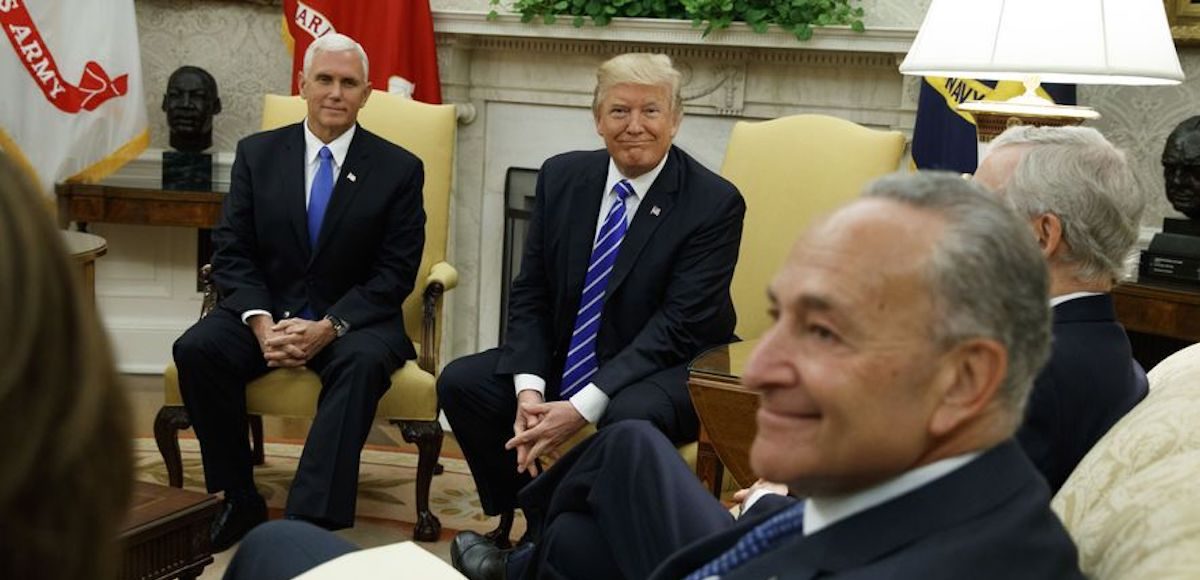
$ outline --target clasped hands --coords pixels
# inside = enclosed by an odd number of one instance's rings
[[[505,449],[515,449],[517,453],[517,473],[526,472],[533,476],[538,475],[537,459],[544,455],[554,454],[560,446],[588,423],[569,401],[545,402],[542,394],[534,390],[522,390],[517,397],[517,411],[514,423],[514,436],[505,445]]]
[[[261,315],[250,318],[251,326],[258,340],[268,367],[277,368],[291,368],[303,366],[333,340],[336,336],[331,323],[326,320],[314,321],[298,318],[289,318],[273,323],[268,315]]]

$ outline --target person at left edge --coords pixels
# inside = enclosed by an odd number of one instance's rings
[[[221,219],[214,233],[213,277],[221,297],[217,309],[190,328],[173,346],[182,396],[199,441],[208,492],[224,492],[224,505],[211,530],[214,551],[226,550],[266,517],[265,502],[255,489],[247,432],[245,384],[274,369],[305,367],[320,375],[322,387],[315,416],[287,500],[285,516],[333,529],[353,526],[360,454],[379,400],[389,386],[391,373],[416,353],[404,331],[402,303],[413,287],[424,244],[423,167],[418,157],[356,125],[357,114],[370,95],[367,58],[358,42],[341,34],[329,34],[313,42],[306,52],[299,89],[308,106],[304,122],[250,136],[239,143]]]

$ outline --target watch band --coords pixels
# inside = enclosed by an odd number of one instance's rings
[[[349,328],[349,324],[338,318],[332,315],[328,314],[323,319],[330,321],[336,336],[339,338],[345,335]]]

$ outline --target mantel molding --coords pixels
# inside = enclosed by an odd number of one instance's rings
[[[703,38],[700,29],[693,27],[690,21],[639,18],[618,18],[605,28],[588,24],[579,28],[572,26],[570,17],[560,17],[555,24],[522,23],[519,15],[505,14],[489,21],[485,12],[445,10],[434,10],[434,30],[442,35],[490,37],[595,43],[632,43],[686,47],[781,49],[786,50],[873,53],[884,55],[901,55],[906,54],[916,33],[915,29],[889,28],[873,28],[861,33],[855,32],[844,26],[817,28],[809,41],[801,42],[788,33],[776,29],[757,34],[745,23],[734,23],[728,28]]]

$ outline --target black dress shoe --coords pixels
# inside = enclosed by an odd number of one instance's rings
[[[252,529],[267,520],[267,511],[265,502],[262,497],[256,494],[227,497],[211,527],[210,538],[213,553],[221,552],[231,547],[239,541]]]
[[[508,552],[495,546],[487,537],[471,531],[464,531],[456,535],[452,541],[450,549],[451,561],[454,568],[460,572],[470,580],[505,580],[506,574]]]

